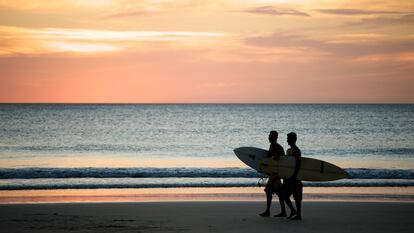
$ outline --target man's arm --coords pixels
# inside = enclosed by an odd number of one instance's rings
[[[301,151],[298,149],[297,148],[294,152],[295,162],[296,160],[295,167],[295,168],[293,176],[291,178],[295,180],[297,179],[297,177],[301,164]]]
[[[278,160],[279,158],[279,153],[276,146],[275,145],[271,145],[268,152],[268,157]]]
[[[273,152],[274,154],[272,146],[270,146],[268,151],[267,156],[268,158],[272,158],[273,156]]]

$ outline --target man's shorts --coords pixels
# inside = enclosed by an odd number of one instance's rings
[[[275,193],[278,194],[280,193],[282,187],[281,178],[276,176],[272,176],[274,177],[269,177],[269,179],[266,185],[264,190],[266,193],[275,194]]]
[[[283,182],[282,189],[283,195],[284,193],[285,198],[289,198],[292,194],[295,201],[302,201],[303,197],[303,185],[301,180],[296,180],[284,179]]]

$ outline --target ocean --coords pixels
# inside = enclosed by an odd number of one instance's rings
[[[351,176],[347,179],[329,182],[304,182],[305,187],[414,187],[414,105],[328,104],[0,104],[0,190],[114,189],[143,188],[218,187],[256,187],[264,176],[247,167],[233,154],[233,149],[242,146],[252,146],[266,149],[270,145],[267,138],[270,130],[279,131],[278,142],[287,150],[286,133],[297,132],[298,144],[302,151],[302,156],[324,160],[346,169]]]

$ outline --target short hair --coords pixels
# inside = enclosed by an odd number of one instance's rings
[[[270,136],[274,135],[277,139],[278,135],[278,132],[274,130],[272,130],[271,132],[270,130],[269,136]]]
[[[296,142],[297,138],[297,136],[295,132],[291,132],[287,134],[287,137],[290,138]]]

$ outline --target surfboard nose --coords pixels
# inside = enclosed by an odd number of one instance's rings
[[[243,147],[239,147],[237,148],[236,148],[233,150],[236,155],[238,156],[245,153],[242,153],[246,151],[245,150]]]

